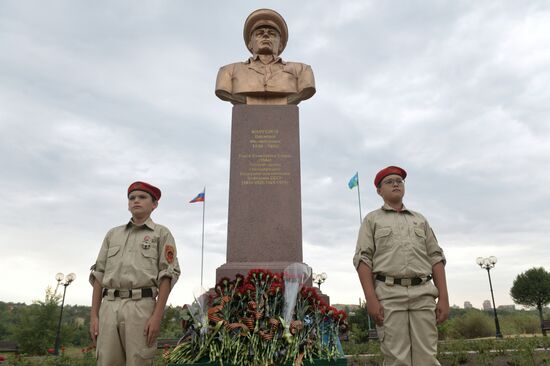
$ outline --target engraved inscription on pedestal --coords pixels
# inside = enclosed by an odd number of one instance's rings
[[[248,165],[248,169],[240,172],[241,180],[241,185],[289,185],[290,173],[288,169],[292,156],[288,154],[276,153],[280,149],[281,143],[279,133],[279,129],[274,129],[252,129],[250,132],[250,146],[254,153],[240,153],[237,158],[248,161],[241,165]]]

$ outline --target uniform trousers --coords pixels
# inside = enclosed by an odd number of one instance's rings
[[[384,366],[440,366],[436,357],[438,336],[437,332],[435,311],[436,305],[435,300],[438,295],[438,290],[431,281],[415,286],[388,285],[384,282],[376,281],[375,292],[384,310],[384,321],[382,326],[376,326],[381,345],[381,350],[384,355]]]
[[[144,298],[137,300],[115,298],[111,300],[104,296],[99,312],[99,332],[97,340],[97,366],[152,366],[157,353],[157,346],[156,341],[152,348],[147,345],[147,337],[144,333],[145,324],[152,314],[157,301],[152,298]]]

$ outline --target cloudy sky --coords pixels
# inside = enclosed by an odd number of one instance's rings
[[[178,306],[190,301],[200,282],[201,204],[187,203],[207,185],[205,285],[213,286],[216,268],[225,262],[229,168],[231,105],[214,97],[214,86],[218,67],[249,57],[241,36],[245,17],[255,8],[268,7],[279,11],[288,22],[290,37],[283,58],[313,65],[318,94],[300,105],[304,261],[316,271],[329,274],[323,289],[335,303],[357,303],[362,293],[352,262],[359,222],[357,191],[346,188],[349,178],[359,170],[363,214],[382,205],[371,181],[376,171],[388,165],[400,165],[408,171],[406,205],[426,215],[448,257],[447,272],[451,304],[461,305],[468,299],[476,307],[490,297],[487,275],[475,263],[476,257],[495,255],[499,260],[492,274],[497,305],[513,303],[508,293],[516,275],[534,266],[549,266],[550,252],[550,113],[550,4],[546,1],[221,1],[4,1],[0,3],[0,154],[3,163],[0,181],[0,230],[2,288],[0,301],[30,302],[41,298],[57,272],[76,272],[77,280],[67,289],[67,304],[90,304],[91,288],[86,278],[107,230],[128,221],[125,190],[132,180],[150,181],[163,189],[163,197],[153,219],[173,230],[183,273],[168,302]]]

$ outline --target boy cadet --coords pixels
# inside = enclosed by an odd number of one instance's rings
[[[440,365],[436,358],[437,350],[437,325],[445,321],[449,313],[449,305],[444,266],[446,260],[434,234],[427,221],[421,214],[407,209],[402,203],[405,190],[404,183],[407,173],[401,168],[391,165],[377,173],[374,182],[378,193],[384,201],[382,208],[369,213],[364,220],[360,228],[355,255],[353,259],[366,298],[369,315],[375,320],[384,358],[384,365],[432,366]]]
[[[161,194],[161,190],[145,182],[133,182],[128,189],[128,208],[132,215],[131,220],[125,225],[113,228],[107,233],[97,259],[91,270],[90,281],[93,287],[90,327],[90,333],[93,341],[97,343],[97,366],[130,366],[152,365],[156,354],[156,338],[159,333],[161,320],[168,297],[180,274],[174,238],[166,227],[154,223],[150,217],[151,213],[158,205]]]

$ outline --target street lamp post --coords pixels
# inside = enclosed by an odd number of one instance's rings
[[[320,291],[320,288],[321,284],[325,282],[327,278],[327,275],[324,271],[323,273],[317,274],[314,273],[312,276],[313,278],[313,282],[317,284]]]
[[[56,289],[61,285],[64,286],[63,294],[58,325],[56,335],[54,350],[54,355],[59,355],[60,343],[61,339],[60,338],[62,317],[66,290],[69,285],[76,279],[76,275],[74,273],[70,273],[66,276],[62,273],[56,273],[56,279],[58,283]]]
[[[493,256],[487,258],[479,257],[476,259],[476,263],[483,269],[487,270],[490,287],[491,294],[493,305],[496,333],[496,338],[501,338],[503,337],[501,332],[497,314],[493,291],[491,278],[490,273],[490,269],[494,268],[494,267],[497,262],[497,258]]]

